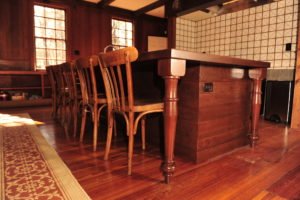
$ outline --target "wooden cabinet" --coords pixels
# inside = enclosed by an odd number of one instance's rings
[[[24,106],[45,105],[51,103],[50,96],[51,98],[51,89],[47,74],[45,71],[0,71],[0,91],[4,91],[8,92],[12,95],[18,93],[26,93],[26,99],[22,100],[0,101],[0,107],[13,107]]]
[[[212,158],[223,154],[248,143],[248,136],[251,132],[251,115],[252,81],[248,76],[248,70],[225,66],[207,66],[201,65],[187,68],[186,74],[182,79],[179,88],[179,114],[177,127],[176,144],[175,150],[177,155],[182,155],[182,156],[198,163],[206,161]]]

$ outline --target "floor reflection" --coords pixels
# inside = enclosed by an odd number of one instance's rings
[[[40,125],[45,123],[39,121],[35,121],[30,118],[26,117],[25,114],[15,115],[8,114],[4,114],[0,113],[0,126],[5,127],[12,127],[26,125]]]

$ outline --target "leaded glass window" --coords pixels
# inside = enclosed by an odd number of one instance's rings
[[[112,44],[121,48],[124,47],[129,46],[133,46],[133,23],[129,21],[122,20],[112,19]]]
[[[34,5],[34,22],[35,44],[35,49],[36,69],[45,69],[45,66],[49,65],[53,65],[65,62],[66,60],[66,21],[65,10],[42,6],[43,5]]]

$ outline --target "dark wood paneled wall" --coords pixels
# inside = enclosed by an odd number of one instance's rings
[[[115,9],[107,7],[103,9],[99,8],[97,5],[75,0],[50,0],[46,1],[38,0],[0,0],[0,70],[32,70],[34,63],[33,24],[33,6],[35,2],[40,3],[48,2],[45,4],[66,8],[69,18],[67,24],[68,29],[67,38],[67,46],[69,50],[68,61],[83,56],[87,56],[99,53],[103,48],[111,43],[111,17],[133,20],[135,24],[135,46],[141,51],[147,51],[147,35],[164,36],[167,28],[167,21],[156,17],[140,16],[138,18],[131,12],[119,9]],[[81,54],[75,55],[76,50]]]
[[[144,15],[145,16],[139,16],[136,20],[136,22],[135,27],[136,27],[135,31],[136,45],[140,52],[146,52],[147,50],[148,45],[147,40],[147,36],[167,36],[167,19],[162,19]]]
[[[31,17],[33,9],[32,5],[32,1],[28,0],[2,0],[0,3],[0,65],[5,66],[9,66],[8,69],[4,67],[4,70],[14,70],[19,69],[30,70],[31,68],[32,57],[31,53],[32,49],[32,33],[33,35],[32,21],[33,17]]]

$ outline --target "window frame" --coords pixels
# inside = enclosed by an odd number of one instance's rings
[[[57,9],[61,9],[65,11],[65,36],[66,54],[66,63],[69,59],[70,61],[70,52],[71,54],[70,47],[70,42],[69,38],[70,38],[69,32],[70,28],[70,9],[68,6],[64,5],[60,5],[53,3],[48,3],[34,2],[32,6],[32,39],[33,43],[32,50],[33,48],[32,54],[33,62],[32,60],[33,65],[33,69],[36,71],[44,71],[47,69],[39,69],[37,68],[36,57],[36,45],[35,41],[36,37],[35,32],[35,21],[34,16],[35,18],[34,7],[35,5],[47,7]],[[47,66],[46,64],[45,68]]]
[[[117,45],[113,44],[113,39],[112,30],[113,32],[112,22],[113,20],[117,20],[126,22],[130,22],[132,25],[132,46],[135,46],[135,21],[132,19],[119,17],[117,16],[112,16],[110,20],[110,33],[111,43],[114,47],[115,46],[119,48],[123,48],[128,46]]]

